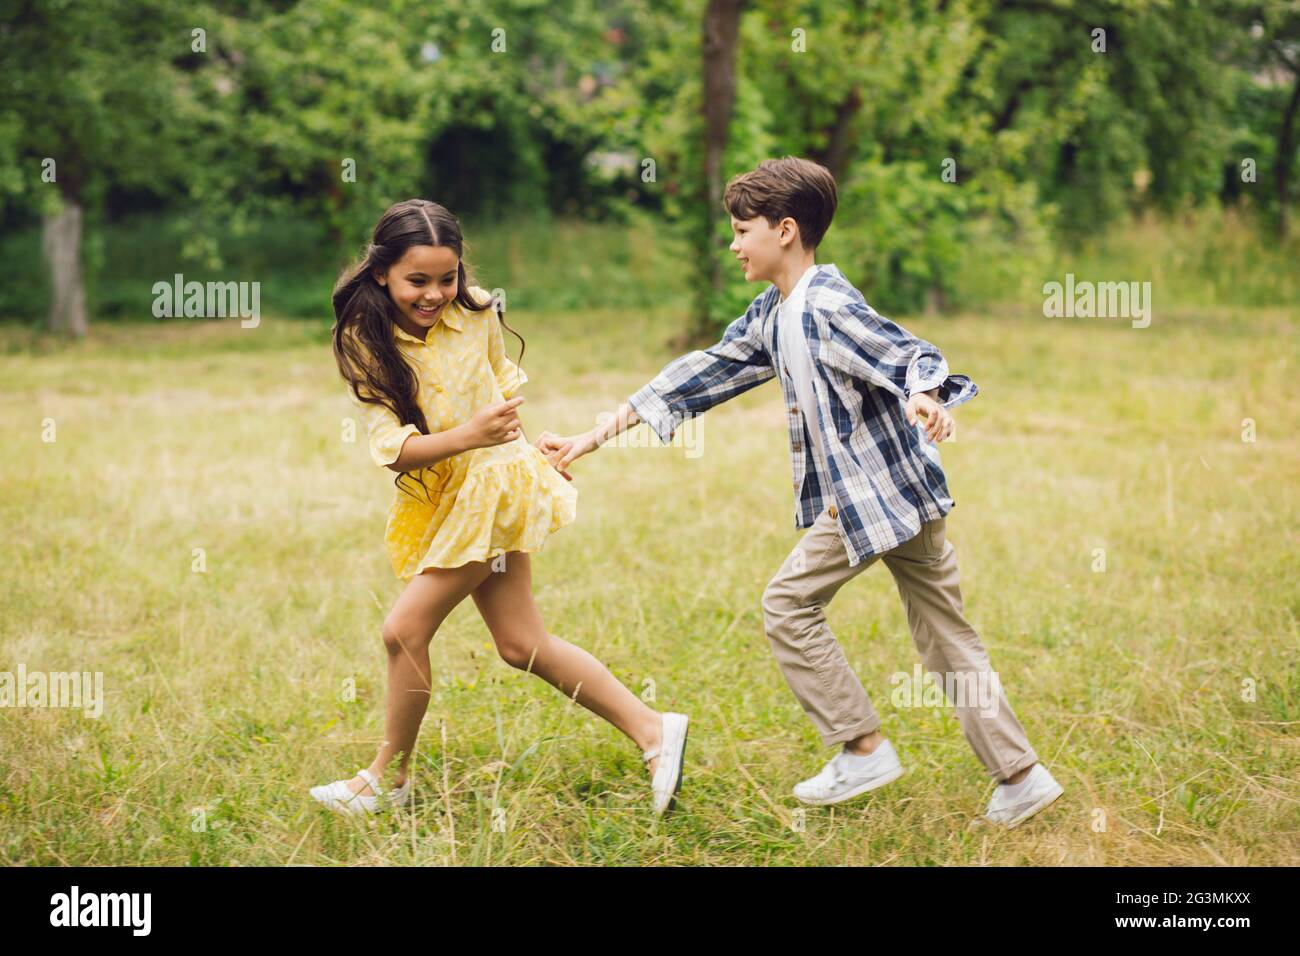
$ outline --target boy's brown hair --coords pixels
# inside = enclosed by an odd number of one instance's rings
[[[740,221],[764,216],[772,227],[788,216],[797,222],[803,248],[811,250],[818,246],[830,225],[837,205],[837,192],[834,177],[823,165],[807,160],[788,156],[783,158],[765,160],[754,170],[734,177],[727,185],[724,196],[724,206],[729,214]]]

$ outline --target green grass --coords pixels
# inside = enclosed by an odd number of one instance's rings
[[[1011,247],[991,234],[967,245],[948,279],[952,300],[975,312],[998,311],[1005,302],[1041,303],[1043,284],[1073,274],[1078,281],[1151,282],[1156,315],[1171,309],[1198,315],[1217,309],[1222,320],[1239,307],[1300,309],[1300,229],[1286,243],[1275,240],[1264,221],[1232,210],[1208,207],[1172,218],[1136,217],[1102,233],[1082,228],[1068,231],[1069,243],[1055,247],[1033,239]],[[217,223],[200,233],[174,214],[150,213],[87,229],[84,248],[89,309],[99,319],[152,324],[153,284],[182,274],[187,281],[259,281],[262,310],[284,317],[322,318],[331,315],[329,295],[340,266],[360,248],[334,249],[320,227],[303,220],[267,220],[236,234],[229,224]],[[509,307],[551,312],[602,305],[610,310],[688,306],[686,262],[689,255],[678,231],[653,217],[636,213],[625,226],[560,219],[466,222],[467,258],[480,285],[507,289]],[[44,322],[49,297],[38,228],[0,234],[0,254],[9,265],[7,281],[0,285],[0,321]],[[850,248],[856,224],[845,221],[828,236],[827,255]],[[867,296],[883,312],[883,289]],[[221,259],[208,259],[206,248],[219,246]],[[850,260],[838,262],[848,275],[855,271]]]
[[[100,720],[61,709],[0,709],[0,860],[12,864],[1111,864],[1295,864],[1300,861],[1300,646],[1294,312],[1159,312],[1146,330],[1119,320],[1044,320],[1033,305],[996,316],[903,319],[981,386],[942,453],[957,504],[948,525],[960,559],[965,604],[1034,746],[1067,791],[1054,807],[1014,832],[971,829],[993,789],[948,709],[894,709],[888,677],[918,660],[892,580],[879,565],[843,587],[829,615],[909,772],[895,784],[839,808],[800,808],[788,790],[830,756],[781,677],[764,636],[758,596],[796,541],[781,396],[771,382],[705,416],[699,458],[672,447],[608,448],[578,464],[579,516],[533,559],[537,598],[550,630],[590,650],[639,694],[653,683],[656,706],[692,714],[691,742],[678,811],[656,823],[639,754],[616,730],[498,659],[470,601],[456,610],[433,641],[435,687],[417,750],[415,807],[387,819],[338,819],[309,801],[307,789],[368,764],[382,732],[384,665],[379,626],[399,591],[381,543],[392,478],[340,435],[349,407],[328,351],[327,323],[266,316],[256,330],[229,320],[93,326],[89,341],[69,345],[9,326],[0,333],[0,515],[0,669],[103,671],[107,701]],[[683,325],[680,307],[614,308],[593,298],[584,310],[519,306],[511,320],[528,338],[527,430],[577,430],[648,379],[671,356],[663,344]],[[207,573],[192,572],[193,548],[205,549]],[[1241,441],[1244,418],[1257,422],[1256,442]],[[54,419],[57,441],[42,442],[43,419]],[[1093,571],[1095,548],[1105,548],[1105,572]]]
[[[321,318],[331,315],[330,293],[341,267],[364,248],[366,236],[357,236],[356,248],[333,249],[321,228],[307,221],[264,221],[239,234],[219,222],[196,239],[192,226],[170,214],[144,214],[86,231],[84,257],[89,312],[100,319],[153,324],[154,283],[171,283],[178,272],[187,280],[259,282],[262,311],[288,317]],[[641,308],[684,299],[681,240],[652,220],[638,214],[626,226],[542,219],[464,224],[467,260],[479,285],[508,289],[507,308],[564,309],[603,304],[607,307]],[[33,228],[0,235],[0,254],[8,264],[9,277],[0,288],[0,318],[43,322],[49,303],[48,277],[41,256],[40,229]],[[219,245],[221,258],[208,258],[205,247]]]
[[[1163,219],[1151,216],[1138,218],[1098,235],[1081,228],[1076,249],[1051,256],[1042,281],[1063,281],[1064,272],[1073,271],[1077,279],[1100,281],[1151,281],[1156,308],[1190,310],[1213,308],[1300,306],[1300,271],[1294,267],[1300,255],[1300,230],[1294,230],[1285,242],[1275,239],[1266,222],[1231,209],[1224,210],[1211,207]],[[1041,291],[1041,283],[1027,291],[1032,295]]]

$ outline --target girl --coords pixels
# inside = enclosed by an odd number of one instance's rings
[[[343,274],[333,293],[333,351],[340,372],[363,419],[373,460],[397,473],[398,491],[387,522],[386,547],[396,576],[407,583],[383,625],[388,671],[385,738],[371,764],[351,778],[312,788],[312,797],[334,810],[360,814],[406,803],[411,791],[409,763],[431,691],[428,645],[441,623],[467,595],[472,597],[504,661],[535,674],[618,728],[642,749],[652,777],[654,812],[662,815],[680,786],[688,718],[683,714],[655,712],[625,687],[591,654],[547,632],[531,592],[530,552],[540,551],[546,536],[574,520],[576,493],[522,433],[515,392],[528,378],[505,354],[501,317],[487,291],[470,285],[462,258],[463,240],[458,221],[440,204],[414,198],[391,206],[378,221],[365,260]],[[391,788],[380,786],[391,763]]]

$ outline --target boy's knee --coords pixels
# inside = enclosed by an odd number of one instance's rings
[[[769,581],[762,594],[761,603],[766,631],[770,637],[803,609],[796,593],[778,576]]]

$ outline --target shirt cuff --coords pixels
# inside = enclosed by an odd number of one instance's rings
[[[916,358],[907,369],[905,390],[907,397],[936,388],[942,389],[948,377],[948,365],[942,358],[937,359],[933,356]]]
[[[629,397],[627,401],[640,420],[648,425],[664,444],[669,444],[681,419],[668,405],[650,383],[646,385]]]
[[[939,386],[938,399],[945,408],[952,408],[965,402],[974,397],[978,392],[978,387],[969,377],[962,375],[949,375]]]

